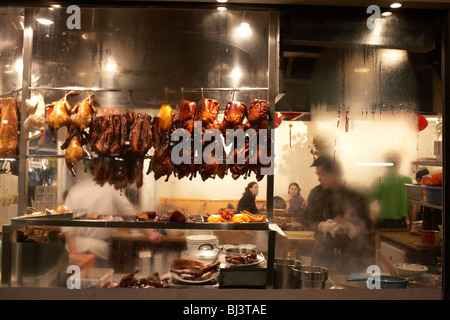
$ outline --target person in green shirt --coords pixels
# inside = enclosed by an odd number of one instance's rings
[[[412,179],[399,173],[399,170],[401,162],[401,155],[397,152],[389,152],[385,157],[385,162],[393,164],[384,175],[379,178],[372,186],[368,193],[368,197],[371,202],[378,201],[379,207],[379,211],[377,217],[377,229],[404,229],[408,227],[407,222],[410,216],[410,205],[406,187],[405,184],[412,184]]]

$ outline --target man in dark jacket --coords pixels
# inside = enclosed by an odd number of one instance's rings
[[[368,266],[370,216],[368,203],[363,195],[345,186],[342,180],[341,169],[334,159],[326,156],[322,156],[315,160],[311,167],[316,167],[316,172],[320,184],[311,190],[308,200],[308,217],[310,225],[315,232],[316,243],[313,252],[311,264],[328,267],[331,272],[345,274],[356,272],[364,272]]]

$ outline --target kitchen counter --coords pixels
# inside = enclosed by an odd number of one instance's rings
[[[405,247],[410,250],[417,252],[430,251],[430,250],[437,251],[441,249],[441,246],[437,246],[421,245],[421,238],[419,234],[412,233],[408,230],[380,230],[376,232],[376,239],[377,249],[379,246],[379,241],[388,240],[392,242]]]

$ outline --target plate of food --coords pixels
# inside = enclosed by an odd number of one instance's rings
[[[180,282],[192,284],[200,284],[209,282],[217,278],[219,275],[220,260],[215,262],[206,264],[200,261],[195,260],[191,259],[181,258],[175,258],[172,262],[170,269],[170,273],[172,278]]]
[[[263,256],[254,252],[256,250],[243,250],[246,251],[250,251],[248,252],[244,252],[240,253],[238,252],[234,254],[227,254],[225,258],[225,261],[228,266],[239,267],[245,267],[254,266],[258,265],[265,260]]]

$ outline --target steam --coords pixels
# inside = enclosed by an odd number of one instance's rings
[[[317,102],[311,109],[312,121],[312,134],[327,147],[319,151],[335,157],[343,166],[345,182],[364,189],[370,186],[375,179],[382,175],[386,167],[378,165],[372,166],[358,166],[358,163],[384,163],[383,155],[390,150],[397,150],[402,158],[400,172],[406,175],[411,175],[410,161],[415,160],[417,155],[417,144],[418,140],[414,75],[409,64],[406,51],[402,50],[381,49],[374,47],[361,46],[348,49],[330,50],[324,54],[323,61],[318,61],[318,66],[313,76],[314,81],[321,84],[313,86],[318,89],[314,94]]]

